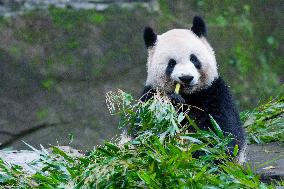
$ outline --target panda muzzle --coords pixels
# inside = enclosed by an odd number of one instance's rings
[[[190,85],[192,81],[194,78],[193,76],[181,76],[183,77],[179,77],[179,80],[185,85]]]

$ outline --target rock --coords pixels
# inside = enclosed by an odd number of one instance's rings
[[[159,5],[157,1],[155,0],[135,0],[137,1],[121,0],[118,1],[114,0],[62,0],[0,0],[0,15],[11,16],[23,13],[24,12],[35,9],[46,9],[51,5],[56,7],[61,8],[71,7],[75,9],[95,9],[99,11],[102,11],[113,5],[119,6],[125,8],[133,8],[138,4],[150,10],[154,11],[158,11],[159,9]]]
[[[0,148],[13,147],[13,149],[21,150],[27,149],[22,140],[38,148],[39,143],[45,146],[54,145],[69,145],[78,149],[89,150],[118,133],[117,125],[118,121],[117,117],[110,115],[105,102],[105,93],[118,88],[136,95],[140,94],[146,78],[145,59],[146,52],[141,35],[144,27],[151,18],[146,9],[130,10],[133,15],[130,22],[127,16],[129,12],[122,13],[120,9],[108,10],[114,18],[109,21],[105,21],[108,12],[102,14],[95,11],[83,11],[83,15],[79,18],[74,10],[63,10],[65,15],[72,16],[59,25],[53,21],[62,17],[61,11],[57,9],[50,12],[46,11],[36,11],[30,15],[24,16],[16,16],[6,20],[11,20],[11,25],[0,28],[0,103],[1,107],[0,112]],[[98,24],[87,21],[89,16],[95,17],[98,13],[104,19]],[[121,30],[116,28],[127,26],[127,30]],[[74,136],[71,145],[69,134]],[[125,43],[131,35],[135,33],[129,42]],[[39,32],[39,36],[34,36],[34,31]],[[73,18],[81,20],[73,23]],[[15,37],[21,31],[19,38]],[[24,40],[31,35],[28,41]],[[55,11],[57,15],[51,15]],[[68,28],[71,23],[72,29]]]
[[[0,158],[7,162],[7,163],[21,166],[26,171],[31,174],[35,173],[37,169],[42,167],[42,163],[36,161],[40,159],[40,154],[50,154],[51,150],[52,149],[48,149],[46,150],[33,151],[25,150],[18,150],[20,151],[14,150],[4,150],[0,151]],[[74,157],[78,157],[84,155],[78,150],[74,149],[69,146],[59,146],[58,148],[62,150],[69,155]]]
[[[274,179],[278,180],[282,179],[283,181],[284,177],[284,148],[282,143],[282,145],[277,143],[271,143],[269,144],[257,144],[249,145],[247,150],[247,154],[246,161],[250,165],[252,169],[255,173],[260,175],[263,182],[270,182]]]
[[[20,166],[29,173],[35,173],[35,171],[29,164],[34,161],[38,160],[40,158],[40,154],[37,153],[33,151],[24,150],[18,151],[15,150],[11,151],[6,150],[8,151],[2,150],[4,151],[0,151],[0,158],[4,160],[6,162],[10,164],[18,165]],[[35,168],[39,168],[40,166],[40,164],[35,164],[34,166]]]

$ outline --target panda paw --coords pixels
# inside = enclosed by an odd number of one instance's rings
[[[180,104],[184,104],[185,102],[184,98],[182,98],[182,96],[178,94],[174,93],[170,94],[168,96],[173,104],[174,105]]]

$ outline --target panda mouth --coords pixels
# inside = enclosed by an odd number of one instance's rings
[[[183,89],[186,90],[191,90],[197,85],[183,85]]]
[[[181,87],[180,88],[181,91],[189,91],[193,89],[197,84],[192,84],[194,85],[190,84],[180,83]],[[178,83],[180,82],[175,82],[175,86],[174,84],[175,87],[177,83]]]

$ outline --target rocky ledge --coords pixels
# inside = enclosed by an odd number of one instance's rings
[[[56,6],[54,7],[64,8],[68,7],[76,9],[95,9],[99,11],[102,11],[113,5],[120,6],[118,7],[132,8],[138,5],[141,6],[145,7],[150,10],[154,10],[155,11],[159,9],[159,3],[155,0],[0,0],[0,15],[8,16],[12,16],[18,14],[20,14],[24,12],[36,9],[46,9],[50,6]]]

